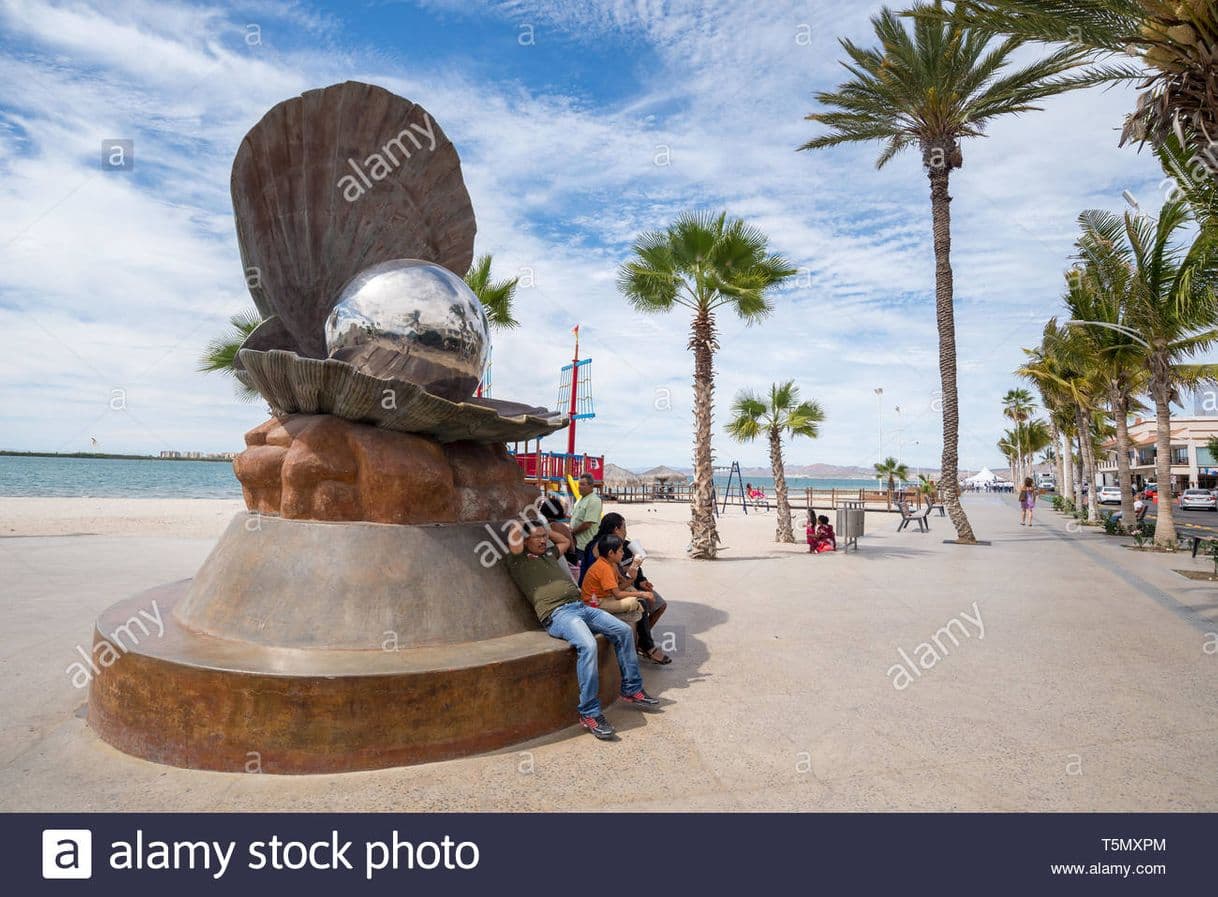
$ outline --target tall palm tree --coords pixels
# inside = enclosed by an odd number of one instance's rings
[[[251,308],[230,316],[228,328],[225,332],[208,343],[198,361],[197,370],[207,373],[218,372],[234,377],[235,392],[242,401],[252,402],[259,398],[257,391],[237,376],[237,370],[235,366],[237,353],[247,337],[262,321],[260,313],[255,309]]]
[[[797,273],[787,260],[767,250],[768,239],[760,230],[724,213],[686,212],[664,231],[642,233],[632,246],[633,259],[620,266],[617,285],[635,309],[647,313],[667,312],[680,305],[693,313],[688,347],[694,355],[694,477],[691,507],[691,557],[713,559],[717,553],[718,537],[714,521],[712,432],[714,380],[713,359],[717,349],[715,313],[726,307],[750,324],[760,321],[773,310],[768,295],[772,288]]]
[[[874,467],[877,478],[887,479],[889,499],[890,503],[895,492],[897,480],[904,482],[909,476],[908,466],[900,462],[896,458],[889,456],[881,462],[875,464]]]
[[[1121,330],[1142,347],[1149,393],[1154,403],[1156,418],[1156,477],[1160,491],[1156,523],[1155,542],[1163,547],[1176,548],[1176,537],[1170,487],[1171,405],[1179,402],[1181,389],[1218,377],[1218,365],[1191,363],[1190,358],[1218,344],[1218,229],[1204,227],[1193,237],[1185,234],[1193,218],[1186,200],[1178,199],[1165,203],[1156,219],[1126,213],[1121,219],[1103,212],[1093,215],[1094,229],[1105,237],[1107,250],[1129,266],[1130,279],[1127,315]]]
[[[952,11],[920,9],[911,14],[941,18],[954,16],[978,27],[1021,38],[1052,43],[1068,41],[1087,51],[1087,61],[1095,63],[1083,77],[1091,83],[1134,82],[1141,90],[1135,111],[1128,116],[1121,142],[1149,139],[1157,143],[1174,132],[1189,148],[1189,154],[1217,173],[1218,159],[1211,148],[1218,137],[1218,6],[1211,0],[979,0],[959,0]]]
[[[981,135],[993,119],[1036,109],[1035,102],[1076,85],[1061,75],[1080,61],[1080,51],[1066,47],[1015,71],[1006,71],[1020,42],[1011,38],[993,45],[990,33],[969,28],[954,20],[913,19],[911,33],[900,16],[886,8],[871,20],[880,49],[864,49],[845,39],[839,42],[851,61],[843,64],[853,77],[833,92],[817,93],[816,100],[831,110],[806,116],[830,130],[799,148],[806,151],[851,142],[883,141],[885,145],[876,163],[879,168],[905,148],[917,147],[930,184],[935,265],[935,292],[943,416],[942,487],[948,512],[962,544],[977,541],[959,499],[958,469],[958,411],[952,269],[950,259],[949,173],[963,165],[961,140]]]
[[[732,419],[725,428],[731,436],[741,442],[751,442],[764,433],[768,439],[771,464],[777,499],[777,518],[775,542],[794,543],[794,538],[782,451],[782,434],[815,438],[819,435],[818,424],[824,421],[823,409],[814,401],[799,401],[799,389],[791,379],[780,384],[772,384],[768,398],[763,398],[747,390],[738,393],[732,408]]]

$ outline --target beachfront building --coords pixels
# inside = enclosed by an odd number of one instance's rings
[[[1218,460],[1213,457],[1207,447],[1208,439],[1218,436],[1218,416],[1199,416],[1195,417],[1173,417],[1171,423],[1171,471],[1173,493],[1190,487],[1218,488]],[[1131,467],[1135,491],[1148,482],[1155,482],[1156,441],[1156,423],[1154,419],[1135,418],[1129,427]],[[1104,456],[1099,465],[1101,485],[1118,485],[1116,446],[1115,440],[1111,440],[1104,445]]]

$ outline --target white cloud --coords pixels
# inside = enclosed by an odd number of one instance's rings
[[[603,40],[639,41],[660,61],[638,91],[612,104],[473,77],[457,69],[388,61],[377,46],[355,46],[337,22],[295,4],[249,3],[242,18],[217,6],[159,3],[71,5],[5,0],[0,6],[9,52],[0,58],[3,99],[0,194],[6,210],[0,241],[0,319],[11,342],[30,354],[3,362],[5,448],[76,448],[100,425],[110,449],[231,449],[259,418],[259,407],[234,404],[228,384],[193,371],[200,348],[246,302],[231,221],[227,172],[240,137],[273,103],[304,90],[351,77],[376,82],[426,105],[460,150],[479,222],[478,251],[494,251],[500,275],[532,268],[538,286],[519,292],[520,331],[495,336],[495,395],[552,404],[574,323],[581,322],[584,353],[592,355],[600,417],[581,427],[580,446],[626,466],[689,463],[691,397],[687,318],[636,315],[615,290],[615,271],[639,230],[661,227],[684,208],[726,208],[760,226],[804,274],[777,296],[775,316],[757,328],[722,318],[716,417],[722,424],[735,391],[793,377],[827,410],[821,439],[792,447],[790,462],[871,463],[876,439],[875,385],[885,387],[886,450],[935,465],[939,449],[938,380],[927,184],[914,155],[874,171],[874,147],[799,153],[794,148],[811,136],[812,93],[838,83],[836,36],[869,41],[868,9],[851,4],[771,3],[725,10],[706,3],[441,3],[454,30],[478,15],[534,24],[544,40],[565,42],[572,54]],[[1132,101],[1127,91],[1063,96],[965,146],[965,167],[952,181],[964,465],[993,464],[1001,421],[997,400],[1056,303],[1076,213],[1091,204],[1119,209],[1121,188],[1151,198],[1158,179],[1153,159],[1116,147],[1114,130]],[[133,137],[137,167],[132,176],[99,172],[100,140]],[[127,383],[139,401],[141,422],[107,414],[107,389]],[[765,464],[763,446],[737,447],[717,432],[718,458]],[[261,44],[245,40],[249,21],[263,21]],[[654,164],[665,147],[672,164]]]

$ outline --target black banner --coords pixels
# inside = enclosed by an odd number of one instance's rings
[[[928,894],[1213,894],[1218,881],[1214,855],[1218,837],[1218,816],[1209,814],[729,814],[431,814],[181,814],[12,814],[1,816],[5,893],[165,894],[256,894],[267,888],[297,888],[303,893],[344,892],[486,895],[504,887],[529,895],[596,893],[748,894],[762,887],[790,892]]]

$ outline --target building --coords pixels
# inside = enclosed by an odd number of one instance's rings
[[[1190,487],[1218,488],[1218,460],[1212,456],[1207,446],[1209,439],[1218,436],[1218,416],[1198,416],[1194,417],[1173,417],[1171,421],[1171,470],[1173,491],[1178,492]],[[1156,423],[1154,419],[1136,418],[1129,426],[1131,469],[1135,491],[1147,482],[1156,482]],[[1099,463],[1101,485],[1118,485],[1116,443],[1114,439],[1104,445],[1105,456]]]

